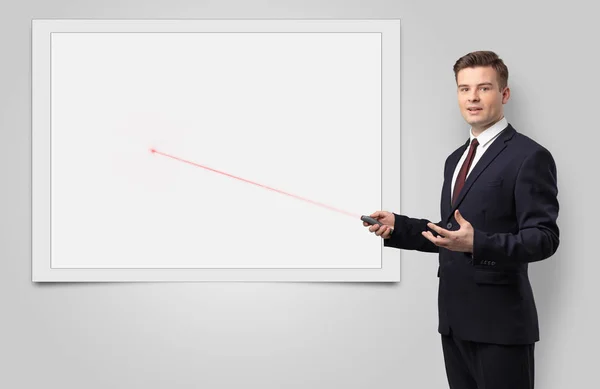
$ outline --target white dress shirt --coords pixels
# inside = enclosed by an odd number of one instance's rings
[[[503,118],[487,129],[482,132],[478,137],[476,137],[479,143],[475,151],[475,155],[468,172],[467,173],[467,177],[485,152],[502,131],[508,126],[507,118],[503,117]],[[455,169],[451,184],[451,196],[453,195],[455,183],[460,170],[467,156],[470,147],[467,147],[460,159]],[[472,126],[470,130],[470,143],[475,138],[472,133]]]

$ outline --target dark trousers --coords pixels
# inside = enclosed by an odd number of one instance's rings
[[[473,342],[458,339],[451,335],[449,336],[442,335],[442,345],[448,382],[451,389],[534,389],[534,344],[524,345],[503,345]]]

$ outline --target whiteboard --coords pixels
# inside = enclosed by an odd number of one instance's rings
[[[398,208],[399,195],[384,198],[384,185],[399,187],[399,162],[384,165],[383,160],[399,161],[399,21],[272,20],[191,21],[137,20],[34,20],[32,54],[33,277],[34,281],[395,281],[399,280],[399,250],[384,248],[380,239],[367,231],[358,217],[380,209]]]

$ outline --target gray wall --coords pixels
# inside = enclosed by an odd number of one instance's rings
[[[598,28],[592,9],[581,1],[570,1],[556,7],[545,1],[518,2],[442,1],[433,2],[387,1],[192,1],[188,0],[24,1],[19,3],[1,0],[0,19],[0,388],[130,388],[134,387],[277,388],[440,388],[447,387],[437,326],[436,305],[437,288],[436,255],[405,251],[400,284],[272,283],[247,283],[31,284],[30,19],[35,18],[402,18],[402,209],[391,211],[437,220],[443,163],[447,155],[466,139],[468,129],[457,109],[452,66],[457,57],[475,49],[494,49],[509,65],[512,97],[506,109],[507,119],[519,130],[546,146],[556,158],[559,178],[561,245],[555,257],[530,267],[541,323],[541,341],[536,348],[536,378],[539,388],[590,387],[596,375],[592,358],[597,347],[599,260],[594,250],[598,212],[592,180],[598,181],[597,163],[592,162],[598,124]]]

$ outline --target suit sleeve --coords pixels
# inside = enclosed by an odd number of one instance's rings
[[[473,255],[475,265],[482,259],[503,262],[517,262],[521,263],[538,261],[548,258],[556,252],[559,244],[559,229],[556,223],[559,211],[556,167],[553,158],[548,150],[541,148],[526,158],[522,164],[518,174],[515,186],[515,207],[518,226],[518,233],[488,233],[475,229]]]
[[[421,232],[429,230],[435,235],[437,235],[434,231],[428,228],[427,225],[430,221],[425,219],[418,219],[412,218],[402,215],[394,214],[395,218],[394,225],[394,230],[390,238],[383,240],[385,247],[392,247],[400,249],[415,250],[425,252],[438,252],[439,248],[429,240],[422,236]]]

